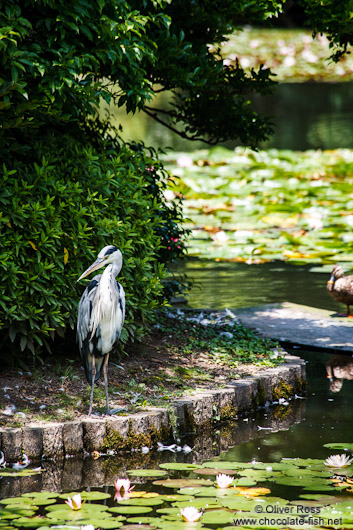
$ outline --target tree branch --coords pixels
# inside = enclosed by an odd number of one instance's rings
[[[149,116],[159,123],[166,127],[168,129],[175,133],[179,136],[185,139],[193,141],[201,141],[210,145],[214,145],[218,142],[214,141],[208,141],[201,137],[195,136],[190,136],[186,133],[177,129],[166,122],[159,118],[155,111],[160,112],[156,109],[148,108],[144,107],[142,110]],[[159,111],[169,115],[168,111]]]

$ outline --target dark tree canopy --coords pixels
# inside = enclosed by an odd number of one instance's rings
[[[259,116],[252,110],[249,99],[252,93],[266,93],[271,90],[273,83],[270,70],[261,68],[246,73],[239,64],[224,66],[218,47],[227,35],[245,24],[268,23],[279,14],[285,2],[270,0],[218,0],[175,0],[171,1],[159,0],[76,0],[72,2],[61,0],[8,0],[0,15],[0,43],[2,59],[0,82],[0,116],[3,140],[7,149],[14,147],[14,136],[8,132],[50,123],[58,127],[74,121],[82,122],[95,110],[100,98],[126,106],[128,113],[141,109],[157,119],[177,128],[184,137],[205,139],[212,144],[229,139],[238,140],[246,145],[255,146],[272,132],[267,118]],[[325,32],[330,40],[334,57],[338,59],[351,43],[352,34],[351,2],[328,0],[300,1],[307,16],[307,21],[315,32]],[[164,90],[173,91],[173,101],[168,111],[156,108],[151,100],[156,93]]]

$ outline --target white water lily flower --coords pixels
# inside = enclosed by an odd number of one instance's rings
[[[219,474],[216,476],[217,486],[218,488],[223,489],[227,488],[231,485],[233,481],[233,477],[230,476],[226,474]]]
[[[340,468],[349,466],[352,463],[353,459],[348,457],[349,456],[345,454],[337,455],[332,455],[327,458],[324,463],[325,465],[329,467]]]
[[[180,512],[185,522],[194,522],[198,521],[201,517],[202,515],[202,511],[199,512],[197,508],[192,506],[188,506],[180,509]]]
[[[125,500],[129,498],[129,495],[135,486],[131,487],[131,483],[129,479],[117,479],[114,483],[114,484],[116,490],[114,498],[114,500]]]
[[[81,495],[80,493],[75,495],[72,498],[68,497],[68,498],[65,502],[71,509],[76,511],[81,509],[85,503],[87,501],[82,501]]]

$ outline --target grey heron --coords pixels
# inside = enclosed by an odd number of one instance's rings
[[[77,328],[77,341],[87,380],[91,385],[89,416],[92,412],[94,383],[98,380],[103,371],[106,397],[107,414],[110,414],[108,394],[108,366],[109,354],[119,339],[124,321],[125,315],[125,294],[122,285],[115,280],[121,270],[123,261],[121,251],[113,245],[107,245],[100,251],[96,260],[80,277],[77,282],[94,271],[107,265],[102,274],[94,276],[85,290],[79,302]]]

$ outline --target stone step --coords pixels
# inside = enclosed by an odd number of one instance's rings
[[[258,330],[263,336],[284,342],[307,347],[324,349],[328,351],[347,352],[353,353],[353,318],[341,317],[331,311],[292,303],[286,302],[275,304],[269,304],[255,307],[233,310],[241,323],[246,327]]]

